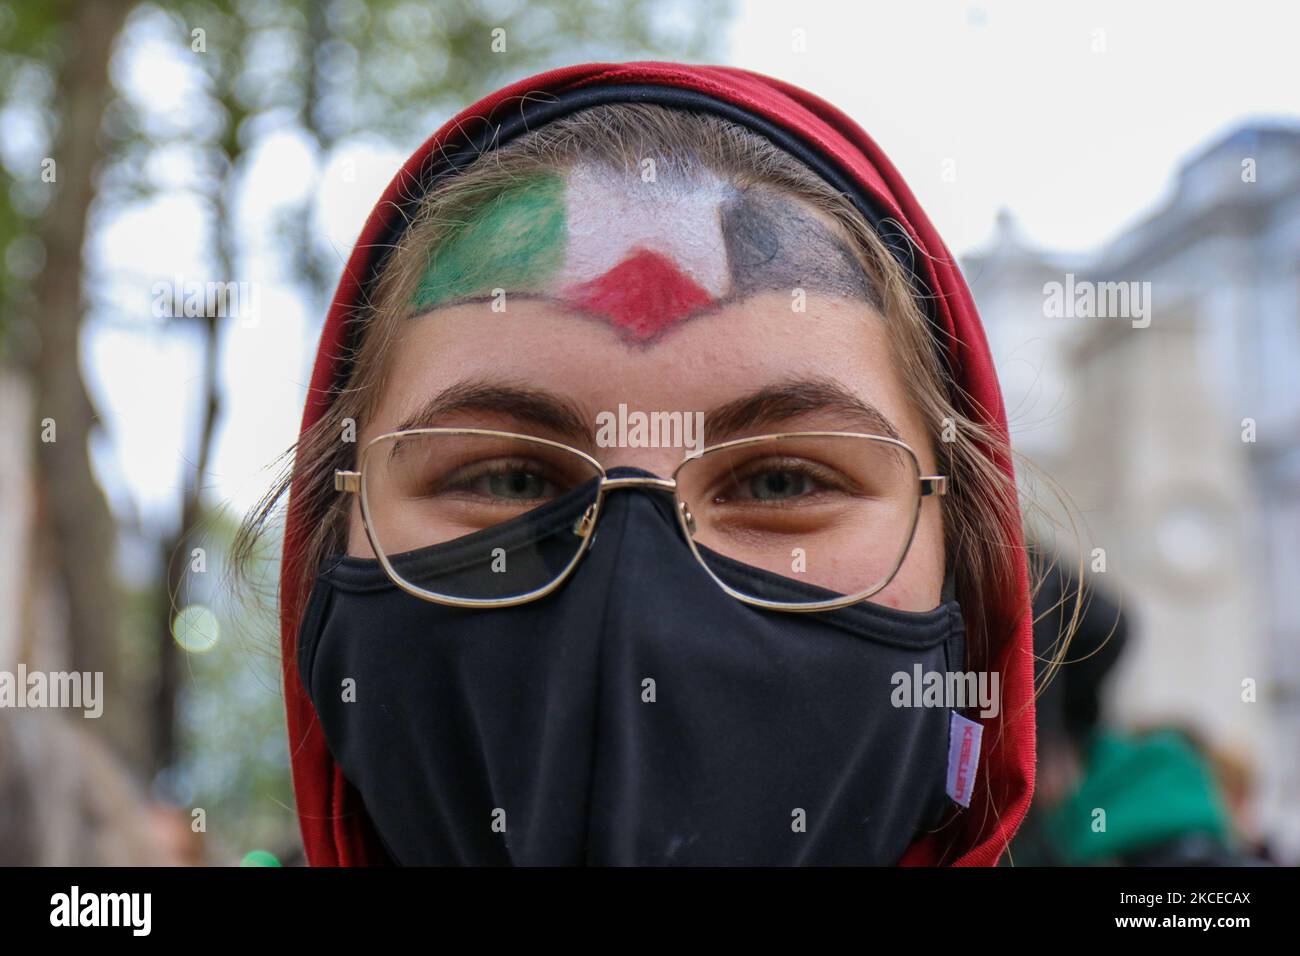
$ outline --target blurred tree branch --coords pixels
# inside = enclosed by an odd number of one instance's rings
[[[66,602],[69,667],[77,671],[104,671],[106,687],[117,691],[116,670],[120,605],[115,567],[116,533],[113,516],[91,469],[90,443],[98,418],[81,376],[79,343],[83,317],[81,264],[89,211],[95,195],[95,175],[105,150],[99,131],[109,96],[108,63],[131,0],[106,0],[102,3],[57,5],[67,18],[60,23],[56,95],[61,125],[53,152],[55,176],[52,199],[35,232],[44,251],[44,266],[33,284],[38,342],[30,367],[37,417],[54,421],[56,441],[41,441],[38,427],[35,463],[37,472],[34,540],[45,566],[31,568],[34,586],[43,579],[56,583]]]

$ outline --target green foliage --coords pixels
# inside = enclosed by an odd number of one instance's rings
[[[0,304],[0,362],[16,360],[22,332],[31,333],[31,329],[18,329],[18,316],[31,309],[31,282],[43,262],[43,249],[33,234],[33,223],[50,201],[50,184],[41,182],[42,160],[50,155],[57,124],[55,104],[55,73],[65,54],[61,43],[65,28],[56,6],[50,4],[0,4],[0,171]]]

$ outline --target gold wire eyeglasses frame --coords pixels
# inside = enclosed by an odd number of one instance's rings
[[[491,429],[430,427],[390,432],[375,437],[361,450],[359,470],[335,470],[333,483],[337,492],[358,494],[363,526],[372,549],[389,578],[403,590],[419,598],[441,604],[467,608],[495,608],[515,606],[537,600],[555,591],[567,580],[589,548],[606,494],[612,491],[639,488],[672,494],[678,523],[693,556],[725,592],[744,603],[765,609],[800,613],[836,609],[855,604],[879,592],[893,580],[911,548],[924,498],[947,495],[948,477],[943,475],[922,476],[919,461],[912,448],[899,439],[863,433],[824,431],[777,433],[736,439],[710,446],[686,457],[667,478],[633,476],[610,478],[602,465],[593,457],[573,446],[540,437]],[[695,523],[687,503],[677,496],[679,473],[692,462],[718,452],[776,440],[846,436],[887,444],[903,452],[910,460],[919,483],[905,543],[891,571],[881,582],[858,593],[811,603],[778,602],[747,595],[732,588],[716,574],[698,550],[695,540]],[[481,599],[453,597],[424,589],[408,583],[391,564],[374,531],[365,475],[369,455],[380,444],[422,435],[476,435],[522,441],[571,453],[590,465],[599,479],[595,498],[572,528],[582,543],[565,568],[547,585],[514,597]]]

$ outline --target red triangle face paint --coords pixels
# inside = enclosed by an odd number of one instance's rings
[[[561,299],[571,307],[603,316],[634,340],[643,342],[714,302],[714,297],[663,255],[642,248],[638,249],[604,274],[592,280],[571,286],[562,292]]]

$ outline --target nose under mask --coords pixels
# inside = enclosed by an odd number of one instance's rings
[[[894,674],[962,669],[965,635],[950,576],[939,608],[911,613],[865,602],[833,611],[794,613],[754,608],[727,595],[690,554],[666,494],[628,489],[609,493],[590,548],[566,582],[545,598],[510,608],[455,608],[426,601],[398,589],[376,560],[333,555],[318,574],[300,629],[297,663],[332,754],[357,791],[391,858],[401,864],[544,865],[891,865],[954,805],[945,792],[951,709],[893,706]],[[807,601],[809,594],[831,595],[798,580],[735,563],[730,571],[776,599]],[[421,550],[418,561],[427,569],[464,558],[456,542]],[[609,477],[650,475],[637,468],[615,468]]]

